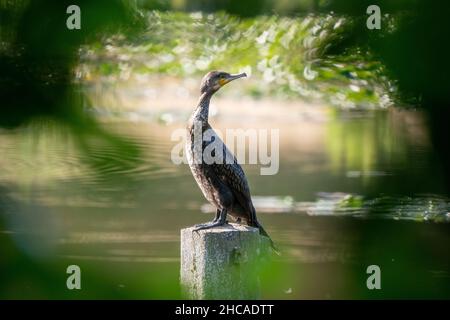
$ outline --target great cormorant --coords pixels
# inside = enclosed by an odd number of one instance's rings
[[[224,225],[228,214],[238,222],[244,222],[248,225],[258,228],[262,235],[268,237],[273,249],[277,251],[271,239],[257,219],[255,209],[253,205],[247,180],[243,171],[237,160],[208,123],[208,119],[210,100],[215,93],[226,84],[234,80],[248,76],[244,73],[234,75],[219,71],[211,71],[205,75],[201,83],[201,95],[198,104],[189,120],[186,148],[187,159],[194,178],[208,201],[217,208],[216,217],[212,222],[195,226],[196,231]],[[204,150],[212,143],[221,146],[222,155],[220,164],[205,160]],[[206,132],[211,139],[203,140],[203,136]]]

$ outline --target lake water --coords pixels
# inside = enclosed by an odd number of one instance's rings
[[[449,240],[450,201],[446,197],[427,132],[425,115],[413,110],[345,111],[293,101],[238,100],[222,96],[212,107],[212,126],[219,129],[232,128],[280,129],[279,172],[275,175],[260,175],[260,165],[245,165],[258,216],[283,253],[262,273],[263,298],[409,298],[450,297],[449,266],[450,261]],[[41,121],[17,131],[0,131],[0,182],[3,212],[0,227],[0,298],[178,298],[179,236],[181,228],[211,220],[213,214],[194,181],[187,165],[174,165],[169,154],[177,141],[170,141],[173,131],[183,127],[194,101],[181,99],[163,104],[162,108],[103,109],[99,102],[92,111],[106,130],[124,137],[140,150],[141,155],[107,143],[93,134],[81,142],[72,131],[56,123]],[[82,290],[74,292],[65,288],[66,266],[77,263],[82,269]],[[379,265],[382,273],[382,290],[368,290],[366,268],[370,265]]]

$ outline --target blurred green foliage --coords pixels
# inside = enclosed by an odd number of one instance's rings
[[[47,1],[43,0],[27,1],[12,1],[2,0],[0,4],[1,24],[0,71],[0,100],[2,104],[0,111],[0,127],[9,128],[16,128],[33,120],[45,118],[67,127],[72,133],[80,149],[86,153],[85,160],[98,171],[115,161],[111,153],[100,156],[94,153],[94,145],[99,141],[110,146],[112,154],[127,153],[133,159],[138,160],[139,149],[132,142],[104,130],[90,114],[84,111],[88,104],[78,85],[74,83],[73,69],[78,62],[78,51],[80,46],[106,34],[120,30],[124,33],[131,34],[141,26],[141,20],[128,1]],[[82,30],[69,30],[66,26],[66,8],[74,3],[82,8]],[[129,167],[134,165],[131,161],[121,164]]]
[[[396,80],[400,95],[404,100],[412,102],[417,106],[425,109],[428,115],[432,141],[438,156],[437,165],[443,166],[447,187],[447,193],[450,193],[450,127],[448,123],[450,119],[450,92],[448,84],[448,76],[450,72],[450,63],[448,57],[450,53],[450,45],[447,40],[450,36],[450,27],[448,23],[448,14],[450,10],[450,4],[446,2],[431,2],[423,0],[403,1],[405,0],[389,1],[349,0],[351,1],[330,1],[324,10],[333,10],[338,14],[350,15],[356,17],[357,23],[348,36],[347,44],[368,47],[375,56],[385,65],[390,77]],[[382,26],[382,31],[371,31],[365,28],[365,8],[372,3],[380,6],[383,15]],[[396,20],[394,27],[390,25],[389,14],[395,16]],[[345,48],[340,52],[345,55]]]
[[[138,21],[121,1],[60,1],[56,2],[43,0],[29,1],[11,1],[1,0],[0,5],[0,11],[2,16],[1,27],[0,68],[2,72],[0,78],[0,98],[2,102],[0,126],[14,127],[24,123],[33,117],[42,116],[50,116],[74,126],[92,126],[94,122],[82,113],[83,105],[82,97],[73,84],[73,67],[77,63],[79,46],[89,41],[100,33],[107,33],[125,26],[130,30]],[[83,24],[81,30],[69,30],[66,26],[66,8],[72,4],[77,4],[83,8]]]
[[[294,18],[274,16],[264,16],[244,19],[224,13],[206,14],[199,12],[189,14],[178,12],[163,12],[151,11],[146,13],[148,27],[146,31],[131,41],[120,35],[113,36],[83,48],[80,72],[83,80],[96,80],[99,76],[112,82],[120,80],[121,74],[125,73],[137,76],[141,74],[159,74],[183,78],[190,77],[200,77],[209,70],[216,69],[226,70],[232,72],[245,71],[256,78],[251,85],[244,86],[244,93],[255,97],[272,96],[291,98],[321,99],[343,108],[384,108],[392,103],[391,93],[395,91],[394,85],[385,75],[385,71],[382,65],[374,60],[370,53],[355,46],[348,49],[345,56],[331,55],[332,51],[353,25],[352,20],[330,14],[326,15],[310,15]]]

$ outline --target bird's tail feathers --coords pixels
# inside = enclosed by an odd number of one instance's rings
[[[280,255],[280,252],[271,238],[260,223],[258,222],[257,221],[257,226],[260,232],[260,234],[268,238],[270,243],[270,245],[273,251],[278,255]]]
[[[254,226],[258,228],[261,235],[266,237],[269,239],[272,250],[278,255],[280,255],[280,251],[279,250],[275,245],[272,239],[271,238],[260,223],[258,221],[256,217],[256,212],[254,207],[251,203],[251,211],[252,209],[251,215],[253,219]]]

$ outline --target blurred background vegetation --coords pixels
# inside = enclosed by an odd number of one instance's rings
[[[199,80],[208,70],[245,71],[252,77],[219,93],[211,109],[212,120],[218,128],[280,128],[280,172],[274,176],[260,176],[258,166],[246,166],[258,213],[286,254],[263,271],[264,298],[446,298],[450,297],[448,239],[450,178],[449,129],[450,104],[447,17],[450,5],[419,0],[375,1],[276,1],[100,0],[92,1],[0,0],[0,166],[0,298],[178,298],[179,229],[210,218],[199,211],[210,213],[186,166],[175,166],[170,160],[172,131],[183,127],[197,99]],[[380,264],[383,274],[383,290],[375,293],[365,288],[365,268],[370,264]],[[65,289],[65,267],[77,263],[83,270],[83,290],[76,292]],[[382,30],[368,30],[366,8],[374,3],[381,7]],[[81,30],[66,29],[67,6],[75,4],[81,8]]]

